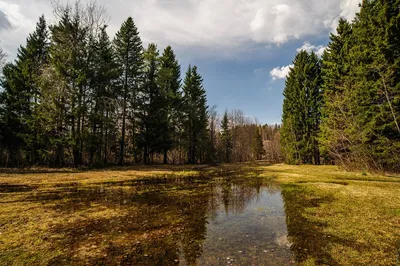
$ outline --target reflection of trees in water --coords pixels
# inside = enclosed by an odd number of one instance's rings
[[[208,188],[210,192],[196,198],[190,202],[186,202],[186,208],[183,208],[185,214],[187,214],[185,221],[185,228],[182,233],[181,240],[182,252],[184,256],[185,260],[188,265],[195,265],[198,258],[202,255],[203,245],[206,238],[207,230],[207,224],[209,219],[215,219],[223,208],[226,214],[231,213],[240,213],[244,211],[246,206],[258,198],[262,189],[266,189],[270,192],[275,193],[279,191],[273,184],[266,184],[262,179],[246,180],[236,180],[232,178],[221,180],[215,183],[211,183]]]
[[[108,246],[104,251],[108,256],[99,258],[89,258],[88,264],[96,263],[115,264],[147,265],[174,264],[182,255],[188,265],[194,265],[203,252],[203,244],[206,238],[208,220],[215,219],[222,210],[228,213],[239,213],[245,210],[246,206],[258,198],[262,189],[267,189],[271,192],[276,192],[273,185],[267,184],[261,179],[241,179],[230,177],[209,182],[202,180],[189,180],[189,182],[168,182],[145,184],[106,184],[90,187],[59,187],[59,193],[39,193],[27,200],[35,200],[47,203],[66,215],[78,212],[91,212],[100,206],[112,210],[121,210],[122,216],[97,219],[91,219],[71,224],[64,224],[55,229],[55,233],[65,235],[64,240],[59,243],[67,247],[67,251],[57,259],[70,261],[82,246],[87,245],[88,235],[92,235],[100,241],[105,238],[109,239]]]

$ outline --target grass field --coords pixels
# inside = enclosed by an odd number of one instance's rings
[[[60,188],[76,185],[92,186],[99,183],[138,180],[163,179],[193,176],[223,176],[232,173],[238,175],[258,175],[267,179],[271,179],[280,184],[285,205],[286,219],[290,239],[293,244],[291,248],[298,265],[399,265],[400,254],[400,177],[354,172],[346,172],[334,166],[297,166],[256,164],[250,163],[210,167],[206,166],[191,167],[187,166],[152,166],[117,168],[105,170],[77,171],[68,169],[56,170],[33,169],[27,170],[1,170],[0,175],[0,265],[36,265],[57,264],[56,258],[65,251],[63,242],[65,230],[56,230],[60,228],[71,230],[75,230],[76,225],[82,225],[89,220],[97,220],[123,216],[128,210],[122,207],[112,209],[89,202],[78,202],[90,206],[75,208],[73,212],[61,210],[69,201],[62,197],[55,197],[53,201],[36,200],[38,194],[47,196],[60,193]],[[99,248],[97,243],[85,248],[79,247],[78,256],[93,252]],[[85,239],[90,243],[92,236],[88,235]],[[154,237],[162,233],[160,227]],[[138,239],[145,236],[137,235]],[[145,237],[151,238],[152,234]]]

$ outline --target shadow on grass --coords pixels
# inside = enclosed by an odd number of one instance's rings
[[[43,167],[33,168],[0,168],[0,174],[26,175],[29,174],[51,174],[74,173],[79,173],[105,171],[138,171],[142,172],[165,171],[208,171],[212,172],[227,171],[235,171],[241,169],[244,167],[254,168],[255,169],[260,166],[267,166],[272,164],[265,161],[256,161],[254,162],[248,162],[229,164],[214,165],[202,164],[191,165],[189,164],[172,164],[132,165],[119,166],[117,165],[110,165],[102,167],[96,168],[91,167],[75,168],[47,168]]]
[[[357,243],[354,241],[330,235],[325,232],[327,225],[325,222],[319,222],[313,221],[306,217],[307,209],[312,208],[316,208],[323,204],[329,204],[335,200],[333,196],[328,194],[323,196],[317,195],[311,190],[299,184],[282,185],[282,194],[285,204],[286,221],[288,230],[288,234],[292,244],[291,249],[295,256],[296,262],[300,264],[305,262],[310,259],[315,261],[317,265],[340,265],[331,255],[330,250],[330,245],[337,244],[357,250],[362,250],[367,251],[370,247]]]

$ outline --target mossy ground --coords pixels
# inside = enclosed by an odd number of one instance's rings
[[[133,180],[170,179],[193,177],[224,176],[232,174],[246,176],[258,175],[275,181],[281,185],[285,206],[287,225],[290,237],[293,243],[292,248],[297,263],[301,265],[395,265],[399,263],[400,241],[400,177],[375,174],[351,172],[346,172],[334,166],[304,166],[270,165],[262,163],[249,163],[210,167],[162,166],[129,167],[89,171],[32,169],[28,170],[0,171],[0,265],[56,264],[69,253],[65,248],[66,244],[74,243],[74,235],[81,234],[79,240],[85,242],[77,245],[73,255],[88,258],[107,254],[103,249],[102,227],[121,217],[121,223],[106,233],[107,242],[111,240],[119,249],[135,234],[135,243],[143,242],[150,243],[153,238],[160,239],[160,235],[166,235],[163,241],[173,241],[173,232],[180,229],[180,221],[168,207],[164,212],[172,214],[160,220],[151,220],[151,211],[157,212],[157,204],[149,206],[148,217],[136,217],[139,205],[124,206],[123,186],[107,197],[120,197],[122,204],[107,208],[107,201],[100,202],[69,198],[73,184],[78,184],[89,188],[95,184],[111,182],[127,182]],[[95,221],[93,228],[82,233],[76,232],[76,227],[86,228],[88,221]],[[126,226],[123,217],[134,217],[135,224]],[[179,193],[179,197],[186,196],[189,191],[183,190],[173,193]],[[142,229],[144,223],[146,228],[145,233]],[[90,199],[89,191],[85,198]],[[142,228],[136,231],[131,228]],[[73,205],[67,204],[73,201]]]

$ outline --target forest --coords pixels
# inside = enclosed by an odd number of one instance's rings
[[[341,18],[336,33],[331,34],[329,43],[321,59],[314,53],[301,52],[297,54],[285,84],[281,137],[282,150],[286,161],[292,164],[337,164],[352,169],[358,169],[396,172],[400,171],[400,63],[400,22],[399,1],[363,1],[360,11],[352,23]]]
[[[181,67],[170,45],[160,52],[156,44],[151,43],[145,49],[133,19],[128,17],[112,40],[107,32],[107,12],[93,2],[85,5],[78,2],[74,5],[56,5],[54,12],[56,19],[52,25],[48,25],[44,16],[40,17],[35,30],[27,38],[25,45],[20,46],[15,62],[5,62],[5,55],[1,52],[3,68],[1,81],[0,110],[0,165],[7,167],[35,166],[54,167],[76,167],[87,166],[96,167],[116,164],[187,163],[195,164],[200,163],[238,162],[266,158],[277,162],[281,159],[279,148],[279,125],[259,125],[239,110],[226,111],[224,115],[217,114],[214,107],[209,108],[199,69],[195,66],[189,66],[185,74],[181,76]],[[271,148],[266,154],[263,143]]]
[[[169,46],[160,51],[156,44],[150,43],[145,49],[133,18],[127,18],[113,38],[108,35],[106,10],[94,4],[57,5],[54,10],[56,21],[48,26],[44,17],[40,17],[35,30],[27,37],[26,44],[20,46],[15,62],[5,62],[5,54],[1,53],[2,70],[0,104],[0,165],[8,167],[33,166],[68,167],[163,163],[182,164],[237,162],[265,159],[271,162],[285,162],[289,164],[337,164],[347,168],[396,172],[400,171],[400,75],[399,4],[395,1],[363,1],[360,11],[352,22],[340,18],[336,32],[331,33],[330,41],[321,58],[313,52],[301,51],[296,55],[285,84],[282,120],[282,125],[260,125],[237,108],[218,115],[215,105],[209,108],[200,70],[194,65],[189,66],[184,75],[174,50]]]

